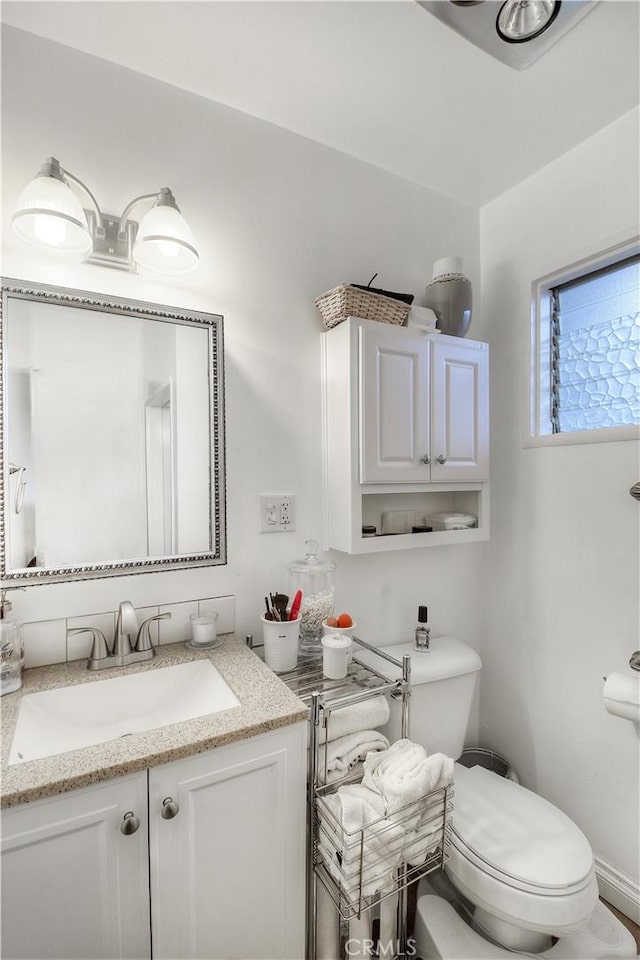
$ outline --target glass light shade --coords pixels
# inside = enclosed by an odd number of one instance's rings
[[[50,176],[37,176],[23,191],[19,198],[16,211],[11,219],[15,234],[29,244],[46,247],[70,254],[84,255],[92,249],[92,241],[86,218],[79,199],[65,182]]]
[[[502,39],[513,43],[524,42],[530,40],[544,32],[551,24],[558,12],[560,5],[556,0],[507,0],[500,10],[496,24],[498,33]]]
[[[179,210],[172,206],[159,203],[146,213],[140,222],[133,250],[133,258],[141,266],[153,272],[169,275],[177,275],[191,272],[197,265],[199,256],[191,230]]]

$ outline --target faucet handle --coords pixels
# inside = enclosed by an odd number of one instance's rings
[[[143,621],[138,631],[135,646],[135,650],[139,652],[145,651],[153,649],[153,643],[150,632],[150,625],[152,621],[172,618],[172,613],[169,611],[164,613],[153,616]]]
[[[87,664],[87,669],[95,669],[96,663],[109,657],[110,653],[107,641],[104,634],[100,629],[93,627],[80,627],[76,628],[67,628],[67,636],[90,632],[93,636],[93,640],[91,652]]]

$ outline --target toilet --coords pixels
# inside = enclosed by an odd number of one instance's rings
[[[450,959],[512,956],[514,951],[551,958],[578,957],[582,960],[637,956],[633,936],[599,901],[593,854],[587,839],[573,821],[552,804],[526,788],[481,767],[467,768],[456,762],[452,844],[445,870],[461,908],[432,893],[427,878],[419,885],[415,932],[417,957]],[[476,652],[453,637],[432,638],[429,652],[416,651],[411,643],[382,648],[400,661],[404,654],[411,654],[410,736],[430,753],[440,751],[458,760],[462,751],[475,688],[482,662]],[[401,737],[399,704],[394,701],[386,732],[391,740]],[[357,658],[369,663],[369,655],[357,653]]]

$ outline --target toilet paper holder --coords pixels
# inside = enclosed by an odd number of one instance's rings
[[[640,733],[640,676],[612,672],[604,679],[603,698],[606,711],[611,715],[632,721],[637,726]],[[630,658],[629,664],[636,673],[640,672],[640,651],[635,651]]]

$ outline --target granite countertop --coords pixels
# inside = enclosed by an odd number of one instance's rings
[[[1,806],[6,807],[56,794],[188,756],[307,719],[307,708],[259,658],[232,634],[223,635],[221,645],[209,651],[193,650],[180,643],[156,647],[156,658],[130,667],[87,672],[85,660],[24,670],[22,689],[1,698],[2,742],[2,761]],[[69,752],[9,766],[7,761],[22,697],[30,693],[166,667],[198,659],[209,659],[219,671],[240,702],[239,706],[224,711]]]

